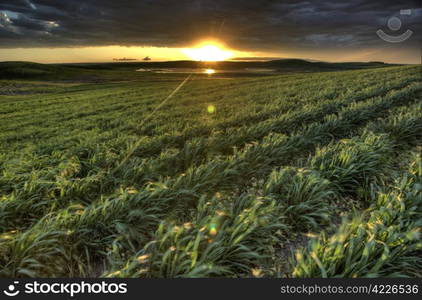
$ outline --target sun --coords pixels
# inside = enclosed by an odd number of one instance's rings
[[[221,46],[214,44],[205,44],[195,48],[182,49],[182,52],[186,55],[193,60],[198,61],[223,61],[229,59],[234,55],[231,51],[224,50]]]

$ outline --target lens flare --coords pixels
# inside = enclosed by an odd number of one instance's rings
[[[213,236],[217,235],[217,226],[215,224],[211,224],[209,233],[212,237]]]
[[[208,106],[207,110],[209,114],[214,114],[216,111],[216,107],[213,105],[208,105]]]

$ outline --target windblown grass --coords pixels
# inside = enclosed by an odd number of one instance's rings
[[[255,277],[280,275],[275,265],[285,242],[300,235],[314,236],[308,247],[297,251],[296,258],[280,273],[298,277],[420,276],[420,198],[421,174],[420,157],[415,159],[409,172],[402,171],[403,153],[420,151],[422,126],[421,104],[422,86],[417,67],[396,67],[391,68],[318,74],[296,74],[256,78],[242,78],[218,80],[194,79],[142,129],[139,124],[179,82],[173,77],[133,82],[53,86],[40,98],[39,92],[0,96],[0,114],[9,120],[0,126],[0,277],[66,277],[89,276],[124,277]],[[140,138],[141,143],[123,167],[115,171],[116,167]],[[211,104],[218,108],[215,114],[208,113],[207,107]],[[339,228],[335,228],[340,214],[346,216]],[[21,88],[29,89],[28,82]]]

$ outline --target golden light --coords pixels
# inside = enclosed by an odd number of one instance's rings
[[[207,69],[203,72],[209,75],[215,74],[217,72],[213,69]]]
[[[234,55],[231,51],[223,50],[222,47],[216,44],[204,44],[196,48],[191,48],[181,50],[187,56],[193,60],[198,61],[223,61],[229,59]]]

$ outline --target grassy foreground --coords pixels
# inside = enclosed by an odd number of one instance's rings
[[[194,75],[175,96],[155,111],[156,107],[179,85],[186,75],[168,74],[134,74],[120,70],[88,70],[85,79],[69,80],[75,70],[54,81],[43,77],[0,81],[0,210],[0,277],[263,277],[359,277],[398,276],[422,277],[422,244],[421,240],[422,212],[422,95],[421,68],[416,66],[397,66],[383,68],[317,73],[295,73],[270,76],[213,76]]]

